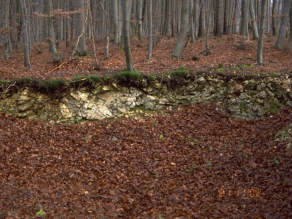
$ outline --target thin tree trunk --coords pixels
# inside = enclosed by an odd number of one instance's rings
[[[211,21],[213,6],[213,0],[212,0],[210,4],[209,12],[208,16],[207,27],[206,42],[206,55],[210,54],[209,53],[210,48],[209,47],[209,37],[210,31]]]
[[[205,24],[205,1],[203,0],[201,2],[200,12],[199,25],[198,36],[199,38],[203,38],[204,36],[205,26],[204,28]]]
[[[267,1],[269,0],[262,0],[261,14],[260,23],[260,30],[258,43],[257,56],[257,62],[259,65],[263,65],[263,59],[264,41],[265,27],[266,23],[267,5]]]
[[[85,28],[88,15],[87,17],[86,14],[86,1],[84,0],[74,0],[73,2],[74,6],[74,10],[77,11],[81,8],[81,12],[79,13],[75,13],[74,16],[74,24],[73,22],[75,32],[75,36],[74,40],[76,45],[78,54],[81,56],[88,55],[88,52],[86,46]]]
[[[148,16],[149,34],[148,52],[148,60],[151,61],[152,57],[152,0],[148,0],[148,4],[149,10]]]
[[[248,0],[242,0],[242,7],[241,9],[242,17],[240,29],[240,35],[245,36],[247,36],[247,31],[246,31],[248,27]]]
[[[143,36],[142,29],[142,12],[143,0],[138,0],[137,3],[137,13],[138,11],[137,15],[138,13],[137,19],[138,17],[138,39],[141,43],[143,40],[142,34]]]
[[[189,13],[190,13],[189,20],[190,18],[189,25],[189,34],[191,38],[191,41],[189,42],[194,43],[195,39],[194,31],[194,27],[193,10],[194,4],[193,6],[194,1],[193,3],[194,0],[190,0],[190,4]]]
[[[4,56],[5,60],[9,60],[9,39],[10,35],[9,30],[9,22],[10,0],[6,0],[3,4],[4,13],[3,24],[2,36],[2,42],[4,45]]]
[[[119,44],[119,24],[118,7],[118,0],[112,0],[112,10],[113,8],[112,12],[113,28],[114,38],[114,42],[117,44]]]
[[[176,44],[176,46],[174,50],[174,56],[179,57],[177,58],[182,58],[183,56],[183,49],[184,41],[186,37],[188,29],[189,17],[189,0],[185,0],[182,2],[181,17],[181,26],[178,38]]]
[[[122,0],[122,4],[123,22],[123,36],[124,40],[125,52],[127,66],[127,70],[133,72],[134,70],[132,58],[130,40],[130,20],[131,4],[131,0]]]
[[[290,41],[292,41],[292,4],[291,2],[290,13]]]
[[[292,1],[292,0],[285,0],[283,4],[283,9],[281,21],[279,33],[278,38],[276,43],[275,48],[282,48],[283,46],[284,41],[286,34],[287,29],[287,25],[290,9]]]
[[[253,38],[254,40],[259,38],[258,31],[257,22],[255,17],[254,2],[255,1],[252,1],[248,4],[250,4],[250,14],[253,30]]]
[[[53,21],[53,17],[52,12],[53,8],[53,4],[52,0],[46,0],[46,11],[48,16],[47,19],[48,27],[48,31],[50,47],[50,51],[52,55],[53,61],[55,61],[55,62],[59,60],[59,55],[56,48],[56,41],[54,28]]]
[[[28,69],[32,70],[29,58],[28,38],[28,33],[27,35],[28,30],[27,25],[27,13],[26,9],[25,0],[20,0],[21,9],[22,25],[23,32],[24,50],[24,66],[30,68]]]
[[[277,10],[278,0],[273,0],[273,4],[272,15],[272,33],[273,35],[277,35],[278,34],[277,27],[277,17],[276,19]]]

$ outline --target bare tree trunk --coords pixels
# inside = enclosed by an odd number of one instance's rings
[[[132,58],[130,40],[130,19],[131,5],[131,1],[133,0],[122,0],[122,4],[123,22],[123,36],[124,40],[125,52],[127,66],[127,70],[133,72],[134,70]]]
[[[112,10],[113,8],[112,12],[113,28],[114,38],[114,42],[117,44],[119,44],[119,23],[118,8],[119,8],[118,5],[118,0],[112,0]]]
[[[204,37],[205,23],[205,2],[206,1],[202,0],[201,3],[200,11],[199,24],[198,36],[199,38],[203,38]]]
[[[257,22],[255,17],[254,2],[255,1],[250,1],[250,16],[252,21],[253,33],[253,38],[254,40],[259,38],[258,31]]]
[[[71,16],[70,18],[70,14],[68,14],[66,18],[66,47],[68,48],[70,45],[69,44],[71,36],[70,20]],[[70,5],[69,0],[66,0],[66,10],[68,13],[70,9]]]
[[[263,59],[264,41],[265,27],[266,23],[267,5],[267,1],[269,0],[262,0],[261,14],[260,23],[260,30],[258,43],[257,56],[257,62],[259,65],[263,65]]]
[[[277,17],[276,19],[277,10],[278,0],[273,0],[273,4],[272,15],[272,33],[273,35],[277,35],[278,34],[277,27]]]
[[[247,36],[248,20],[248,0],[242,0],[242,7],[241,9],[242,17],[240,29],[240,35],[245,36]]]
[[[215,22],[216,28],[215,35],[221,37],[223,34],[223,29],[224,19],[224,15],[223,17],[224,12],[223,7],[224,9],[224,4],[223,0],[218,0],[216,6]],[[212,1],[211,6],[213,3]]]
[[[225,0],[225,6],[224,11],[225,9],[224,14],[224,28],[223,32],[224,34],[228,34],[228,30],[229,18],[228,20],[230,11],[231,4],[230,0]]]
[[[285,0],[283,4],[283,9],[281,21],[279,33],[278,38],[276,43],[275,48],[282,48],[283,46],[284,41],[286,33],[287,27],[288,18],[290,10],[292,0]]]
[[[138,17],[137,15],[138,21],[138,39],[141,43],[143,40],[142,34],[143,36],[142,29],[142,12],[143,0],[138,0],[137,3],[137,8],[138,14],[137,12]]]
[[[25,2],[25,0],[20,0],[21,9],[22,13],[21,12],[22,22],[23,35],[24,45],[24,66],[30,68],[28,69],[32,70],[29,58],[28,38],[28,33],[27,35],[28,30],[27,25],[27,12]]]
[[[209,47],[209,37],[210,31],[211,21],[213,6],[213,0],[212,0],[210,4],[209,12],[208,16],[207,27],[206,42],[206,55],[210,54],[209,53],[210,48]]]
[[[179,57],[177,58],[182,58],[183,56],[183,51],[184,41],[186,37],[188,29],[189,17],[189,0],[185,0],[182,2],[181,17],[181,26],[178,38],[176,44],[176,46],[174,50],[174,56]]]
[[[75,13],[74,16],[74,24],[73,22],[75,32],[75,36],[74,41],[76,45],[77,43],[77,54],[81,56],[87,56],[88,54],[88,52],[86,46],[85,28],[86,24],[87,17],[86,14],[86,0],[74,0],[73,3],[75,12],[76,11],[81,10],[80,13]]]
[[[195,39],[194,30],[194,22],[193,15],[194,15],[193,11],[194,5],[193,6],[194,0],[190,0],[190,6],[189,11],[190,15],[189,18],[190,19],[189,24],[189,34],[191,38],[191,41],[189,42],[194,43]]]
[[[9,30],[9,22],[10,0],[4,0],[6,1],[1,4],[3,4],[4,14],[2,28],[3,26],[2,35],[1,33],[2,42],[4,45],[4,56],[5,60],[9,60],[9,49],[8,51],[9,45],[9,39],[10,35]]]
[[[148,18],[149,32],[149,36],[148,51],[148,60],[151,61],[152,57],[152,0],[148,0],[148,5],[149,9]]]
[[[101,69],[100,68],[99,65],[97,61],[96,51],[95,44],[95,40],[93,28],[93,24],[91,11],[90,4],[90,0],[86,0],[88,1],[87,4],[88,15],[90,20],[90,25],[92,30],[91,33],[91,37],[93,49],[93,52],[95,63],[94,69],[97,70]],[[107,52],[106,56],[108,60],[108,53]],[[108,43],[109,39],[107,36],[107,41]],[[107,46],[107,50],[108,52],[108,47]]]
[[[53,21],[53,17],[52,12],[53,8],[53,4],[52,0],[46,0],[46,10],[48,17],[47,16],[48,30],[49,40],[50,46],[49,46],[51,54],[52,54],[53,61],[58,61],[59,59],[59,55],[56,48],[56,41],[54,28]]]
[[[292,41],[292,4],[291,2],[290,13],[290,41]]]

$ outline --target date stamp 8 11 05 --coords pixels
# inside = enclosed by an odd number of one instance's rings
[[[235,190],[223,189],[219,189],[218,192],[220,198],[227,197],[240,197],[249,198],[247,197],[253,198],[255,197],[259,198],[262,191],[261,189],[239,189]]]

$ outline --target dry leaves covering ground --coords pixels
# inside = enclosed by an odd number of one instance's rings
[[[292,42],[289,44],[287,40],[284,45],[290,45],[290,53],[286,50],[277,50],[273,48],[277,39],[275,36],[265,35],[265,52],[263,57],[265,62],[264,66],[256,66],[257,41],[245,42],[245,50],[238,50],[235,45],[238,45],[242,38],[238,35],[227,35],[221,38],[215,37],[210,37],[211,56],[204,56],[199,54],[205,50],[205,39],[197,39],[195,43],[189,44],[183,53],[185,58],[181,59],[173,58],[171,56],[175,47],[176,38],[169,39],[166,37],[158,40],[157,46],[153,51],[153,57],[151,62],[147,61],[147,45],[148,41],[146,36],[143,43],[139,43],[135,36],[131,42],[134,67],[145,74],[160,73],[170,71],[177,69],[183,66],[188,69],[193,71],[202,70],[212,70],[218,67],[219,62],[228,67],[234,65],[253,64],[256,68],[245,69],[245,73],[261,73],[270,72],[286,73],[292,71],[292,54]],[[93,70],[93,65],[94,61],[93,56],[89,57],[81,57],[73,60],[59,67],[60,64],[52,63],[52,58],[48,48],[48,43],[42,43],[43,50],[43,54],[37,54],[37,52],[33,47],[30,59],[33,71],[29,71],[23,67],[23,54],[19,54],[16,48],[9,61],[0,58],[0,79],[7,79],[20,78],[27,77],[44,79],[48,79],[63,77],[69,79],[76,77],[74,76],[89,74],[108,75],[126,68],[125,57],[124,51],[120,50],[118,45],[110,42],[110,59],[105,61],[105,38],[99,38],[96,47],[97,57],[102,71],[97,71]],[[62,62],[67,61],[72,53],[72,48],[65,48],[65,43],[61,42],[61,46],[58,50]],[[88,50],[92,55],[92,46],[88,40]],[[194,56],[200,57],[200,61],[193,60]]]
[[[279,130],[292,122],[292,109],[284,109],[271,117],[260,119],[256,121],[242,121],[230,118],[220,111],[215,104],[202,104],[150,117],[140,117],[140,119],[112,120],[97,122],[87,122],[83,125],[51,126],[39,121],[27,121],[0,114],[0,208],[3,218],[36,218],[36,214],[46,214],[46,218],[176,218],[292,218],[292,165],[291,151],[287,150],[285,142],[274,142],[274,136]]]

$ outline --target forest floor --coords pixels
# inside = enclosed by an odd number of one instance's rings
[[[135,36],[132,40],[131,44],[134,68],[145,74],[156,74],[168,72],[183,66],[190,71],[211,70],[217,69],[220,62],[225,67],[230,68],[235,65],[253,65],[253,68],[244,69],[245,73],[269,73],[276,72],[281,74],[292,71],[292,42],[285,41],[285,49],[280,50],[274,48],[277,38],[270,35],[265,35],[265,51],[263,57],[265,64],[264,66],[257,66],[257,41],[244,41],[245,49],[241,50],[237,49],[241,41],[240,35],[226,35],[221,38],[212,36],[210,39],[211,56],[204,56],[200,53],[205,50],[205,39],[197,39],[194,44],[189,42],[183,53],[184,57],[180,59],[171,56],[175,47],[176,38],[159,38],[156,48],[153,51],[152,61],[147,60],[148,51],[147,46],[148,41],[146,37],[143,43],[139,42]],[[72,56],[72,47],[67,49],[62,41],[58,50],[61,62],[53,64],[51,55],[48,48],[48,43],[40,43],[35,46],[42,50],[43,54],[39,54],[33,47],[30,59],[32,70],[27,70],[23,65],[23,53],[14,52],[11,56],[9,60],[0,59],[0,79],[11,79],[27,77],[50,80],[50,79],[64,77],[62,78],[71,79],[79,75],[96,74],[101,76],[108,75],[121,71],[126,68],[126,63],[124,51],[120,50],[119,46],[111,42],[110,45],[109,59],[105,60],[105,39],[99,39],[96,46],[97,60],[100,66],[101,70],[97,71],[93,69],[94,60],[93,56],[76,58]],[[89,40],[88,45],[88,50],[92,54],[92,46]],[[231,73],[242,73],[241,69],[236,70],[232,69]],[[195,56],[200,59],[199,61],[193,60]],[[71,59],[71,61],[65,62]]]
[[[275,136],[278,131],[292,123],[292,108],[285,108],[269,117],[256,120],[240,120],[229,117],[214,103],[209,104],[199,104],[151,116],[132,117],[121,119],[112,119],[94,122],[88,121],[81,125],[58,125],[52,126],[42,121],[18,119],[8,115],[0,114],[0,218],[34,218],[44,216],[44,218],[126,218],[156,219],[221,218],[292,218],[292,151],[283,140],[275,141]],[[221,41],[212,37],[210,45],[214,45],[211,55],[206,57],[199,54],[204,50],[204,40],[199,40],[187,47],[183,59],[170,58],[176,41],[162,39],[155,50],[153,60],[148,65],[146,43],[133,42],[134,66],[145,74],[160,73],[185,66],[189,70],[200,70],[215,69],[220,62],[225,66],[248,64],[254,64],[254,68],[245,69],[246,73],[273,72],[283,73],[291,71],[291,55],[286,51],[273,49],[276,38],[266,36],[266,51],[264,58],[266,65],[256,66],[256,41],[246,42],[247,46],[246,50],[237,50],[234,44],[239,44],[236,34],[233,41],[228,41],[226,37]],[[33,71],[25,70],[18,54],[13,54],[8,62],[0,59],[0,79],[8,79],[26,77],[49,79],[61,77],[69,79],[79,75],[92,74],[110,74],[125,68],[124,52],[111,43],[110,60],[104,60],[104,55],[98,55],[102,70],[98,73],[92,70],[93,57],[83,57],[60,68],[51,62],[50,53],[36,54],[34,50],[31,59]],[[191,60],[194,55],[199,56],[201,61]],[[97,51],[104,51],[104,46],[98,46]]]

